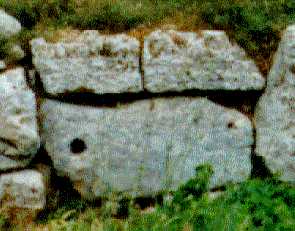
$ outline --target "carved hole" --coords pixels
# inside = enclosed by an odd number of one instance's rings
[[[86,146],[85,142],[82,140],[78,138],[77,138],[73,140],[72,141],[70,145],[71,152],[75,154],[79,154],[85,151],[87,147]]]
[[[227,126],[229,129],[236,128],[236,126],[234,122],[230,121],[227,125]]]

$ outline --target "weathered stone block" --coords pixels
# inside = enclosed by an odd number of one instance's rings
[[[139,61],[140,47],[139,42],[135,39],[123,34],[102,36],[96,31],[85,31],[70,41],[55,43],[48,43],[43,39],[35,39],[31,42],[33,57],[33,62],[40,76],[45,89],[49,94],[56,95],[71,92],[90,92],[99,94],[112,93],[138,92],[142,90],[141,76],[139,69]]]
[[[143,65],[144,77],[144,88],[151,92],[180,91],[193,89],[206,90],[262,90],[265,84],[265,81],[253,61],[249,59],[241,48],[231,43],[226,35],[224,31],[212,31],[206,30],[198,34],[191,32],[179,32],[172,30],[164,31],[158,30],[153,32],[145,38],[144,45]]]
[[[220,186],[228,182],[239,182],[244,180],[249,176],[251,169],[250,155],[253,138],[251,122],[246,116],[234,110],[224,108],[204,98],[181,98],[162,98],[150,100],[143,100],[113,108],[106,107],[96,108],[66,104],[50,100],[46,100],[41,107],[42,119],[42,138],[48,152],[59,175],[69,177],[83,197],[91,199],[113,192],[125,192],[135,196],[144,196],[153,195],[163,190],[173,190],[190,178],[195,175],[195,166],[208,162],[213,165],[215,173],[210,183],[210,187]]]
[[[38,134],[36,114],[36,108],[35,95],[27,86],[25,80],[23,68],[17,68],[13,70],[10,70],[0,75],[0,170],[5,170],[13,168],[22,167],[28,164],[37,151],[40,145],[40,139]]]
[[[283,36],[278,49],[274,57],[273,65],[269,73],[267,86],[265,94],[260,99],[255,110],[256,136],[256,153],[264,158],[267,166],[273,173],[280,173],[282,180],[295,183],[295,80],[295,26],[288,27]]]
[[[15,208],[15,209],[19,208],[23,209],[40,210],[44,209],[46,200],[46,191],[45,186],[43,180],[42,174],[34,170],[23,170],[17,172],[1,174],[0,177],[0,199],[2,208]]]

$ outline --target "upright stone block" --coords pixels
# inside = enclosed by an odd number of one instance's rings
[[[26,85],[23,68],[15,68],[17,69],[10,70],[0,75],[0,170],[7,170],[13,168],[25,167],[36,153],[40,145],[40,140],[37,127],[36,108],[36,102],[34,93]]]
[[[295,80],[295,26],[288,27],[283,36],[278,49],[274,57],[273,65],[269,73],[267,86],[265,94],[260,99],[255,110],[256,138],[256,153],[260,156],[264,157],[267,167],[274,173],[281,173],[281,179],[290,182],[295,183]]]

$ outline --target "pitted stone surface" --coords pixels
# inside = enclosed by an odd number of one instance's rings
[[[48,43],[43,39],[39,38],[31,41],[33,57],[33,62],[37,71],[39,73],[45,89],[49,94],[56,95],[71,92],[90,92],[99,94],[112,93],[138,92],[142,90],[141,76],[139,69],[139,62],[140,46],[138,41],[134,38],[129,37],[124,34],[103,36],[96,31],[85,31],[69,41],[55,43]]]
[[[12,16],[6,13],[4,10],[0,9],[0,32],[1,36],[8,38],[20,32],[21,30],[21,24]]]
[[[40,144],[40,140],[37,128],[36,109],[35,96],[31,90],[27,87],[24,76],[24,71],[21,67],[16,69],[7,71],[0,75],[0,170],[5,170],[19,167],[23,167],[27,164],[37,151]]]
[[[230,43],[230,42],[224,31],[210,31],[208,30],[202,31],[200,35],[192,32],[179,32],[172,30],[164,31],[158,30],[153,32],[145,38],[144,45],[143,65],[144,75],[144,88],[151,92],[180,91],[192,89],[209,90],[260,90],[265,86],[265,81],[253,61],[246,57],[245,52],[239,47]]]
[[[255,114],[256,126],[256,153],[259,155],[264,157],[267,167],[274,173],[278,172],[282,174],[281,179],[295,183],[295,109],[295,88],[287,85],[276,87],[262,96],[257,106]]]
[[[91,199],[113,192],[124,192],[136,196],[152,195],[163,190],[173,190],[193,176],[197,165],[210,162],[213,166],[215,172],[209,187],[221,186],[227,182],[239,182],[244,180],[250,175],[251,167],[250,155],[253,142],[252,126],[248,118],[239,112],[222,107],[204,98],[180,98],[161,98],[149,100],[141,100],[130,104],[126,104],[113,108],[108,107],[96,108],[68,104],[50,100],[46,100],[41,106],[42,123],[41,136],[47,150],[59,175],[69,177],[83,197]]]
[[[266,90],[270,90],[281,85],[287,84],[285,85],[295,86],[295,78],[294,80],[295,72],[295,24],[287,28],[283,35],[281,40],[277,51],[273,59],[273,65],[267,78],[267,86]]]
[[[18,208],[35,210],[39,210],[44,209],[46,200],[46,193],[45,186],[43,180],[42,174],[34,170],[24,170],[16,172],[1,174],[0,177],[0,198],[1,206],[7,208]]]
[[[264,157],[267,167],[274,173],[281,173],[281,179],[290,182],[295,183],[295,80],[295,69],[293,69],[295,66],[295,26],[289,26],[285,32],[279,45],[279,47],[274,59],[273,65],[269,74],[266,92],[259,101],[255,111],[256,135],[256,153],[259,155]]]

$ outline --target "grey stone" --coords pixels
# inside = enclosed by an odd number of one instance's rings
[[[42,127],[41,132],[41,137],[47,151],[59,175],[69,177],[83,197],[91,199],[114,192],[122,192],[137,196],[151,196],[162,190],[174,190],[183,183],[194,175],[196,166],[208,162],[212,164],[215,172],[210,184],[211,188],[222,185],[228,182],[239,182],[244,180],[249,176],[251,169],[250,155],[253,138],[251,122],[246,116],[234,110],[224,108],[204,98],[190,98],[180,97],[175,99],[163,98],[148,100],[141,100],[130,104],[126,104],[113,108],[109,107],[95,108],[68,104],[50,100],[46,100],[41,106]]]
[[[33,170],[23,170],[17,172],[1,174],[0,177],[0,200],[2,208],[18,208],[36,210],[41,210],[45,207],[46,197],[46,191],[44,183],[42,174],[37,171]]]
[[[278,49],[273,59],[273,64],[271,69],[267,78],[267,86],[266,90],[269,91],[276,87],[282,85],[286,85],[295,86],[295,82],[294,78],[295,72],[295,24],[287,28],[283,35],[278,47]]]
[[[36,105],[34,93],[28,88],[25,81],[23,68],[18,68],[7,71],[0,75],[0,170],[5,170],[13,168],[22,167],[28,164],[30,160],[38,150],[40,143],[37,127],[36,110]]]
[[[6,69],[6,64],[4,60],[0,60],[0,70],[2,70]]]
[[[56,95],[69,92],[81,92],[86,91],[99,94],[110,93],[139,92],[142,88],[141,77],[139,69],[139,60],[140,46],[138,41],[134,38],[129,37],[124,34],[104,36],[95,31],[85,31],[71,41],[55,43],[48,43],[43,39],[36,39],[31,41],[33,57],[33,62],[38,73],[39,73],[45,89],[49,94]]]
[[[265,80],[252,60],[249,59],[241,48],[236,45],[231,44],[225,32],[205,30],[198,34],[191,32],[179,32],[172,30],[162,31],[164,30],[158,30],[153,32],[145,38],[144,43],[143,68],[144,74],[144,88],[151,92],[180,91],[193,89],[206,90],[262,90],[265,84]]]
[[[274,57],[272,67],[268,76],[266,91],[264,95],[260,99],[255,110],[256,142],[256,151],[257,155],[264,157],[267,167],[274,173],[278,173],[282,176],[279,179],[290,182],[295,183],[295,103],[295,33],[295,24],[287,28],[283,35],[277,51]]]
[[[0,35],[6,38],[8,38],[14,35],[15,35],[21,31],[21,24],[12,16],[6,13],[4,10],[0,9]]]
[[[278,173],[282,176],[279,179],[290,182],[295,183],[295,106],[295,80],[295,24],[287,28],[283,35],[277,51],[274,57],[272,67],[268,76],[266,91],[264,95],[260,99],[256,107],[255,114],[256,138],[256,153],[264,158],[267,166],[273,173]]]
[[[295,105],[295,87],[288,84],[273,88],[272,90],[268,91],[260,98],[255,111],[256,133],[256,153],[260,156],[264,157],[267,167],[274,173],[281,173],[281,179],[284,180],[295,183]]]

